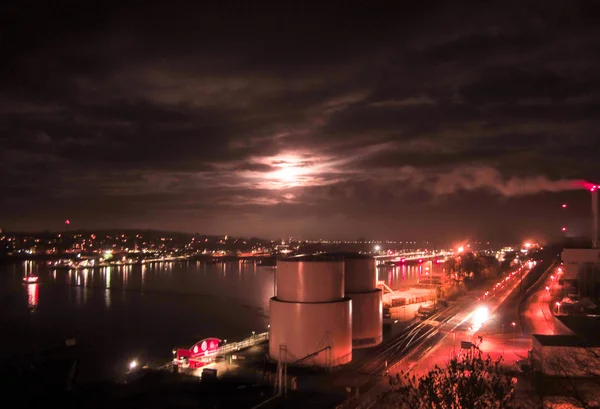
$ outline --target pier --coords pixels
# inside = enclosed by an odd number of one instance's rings
[[[178,367],[179,371],[188,375],[201,376],[204,369],[209,365],[214,364],[218,357],[225,357],[231,355],[236,352],[267,342],[269,338],[269,332],[265,332],[256,334],[254,332],[251,336],[246,338],[241,341],[229,343],[225,340],[223,345],[219,346],[216,350],[210,352],[201,357],[194,357],[189,359],[203,363],[197,367],[189,367],[189,362],[185,363],[176,357],[171,361],[159,367],[160,370],[172,370],[176,367]],[[194,347],[192,346],[190,350],[191,353]]]

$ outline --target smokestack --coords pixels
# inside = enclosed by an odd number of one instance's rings
[[[591,189],[592,197],[592,243],[593,248],[597,248],[598,244],[598,186],[594,185]]]

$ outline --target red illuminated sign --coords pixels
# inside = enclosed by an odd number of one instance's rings
[[[191,356],[194,357],[203,356],[207,356],[212,355],[217,353],[221,340],[216,338],[207,338],[197,343],[190,348]]]
[[[199,368],[211,362],[218,351],[221,340],[216,338],[208,338],[198,342],[188,349],[177,349],[176,354],[176,359],[178,363],[184,358],[191,368]]]

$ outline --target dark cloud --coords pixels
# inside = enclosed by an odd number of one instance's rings
[[[352,10],[344,3],[329,3],[318,7],[213,3],[186,7],[151,1],[34,4],[26,1],[3,7],[0,77],[0,163],[2,196],[0,224],[6,228],[57,228],[66,216],[82,227],[116,225],[257,235],[356,236],[408,238],[452,237],[439,229],[494,238],[513,238],[536,231],[550,236],[556,227],[534,218],[563,194],[582,201],[586,198],[569,192],[580,179],[600,180],[595,158],[600,150],[597,113],[600,108],[597,44],[600,10],[595,2],[582,1],[558,3],[510,1],[497,5],[476,2],[403,5],[401,13],[372,5]],[[508,222],[498,224],[498,213]],[[521,204],[524,211],[510,213]]]

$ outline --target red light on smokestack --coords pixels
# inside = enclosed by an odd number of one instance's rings
[[[567,208],[567,204],[562,204],[562,208]]]
[[[600,188],[598,185],[593,185],[590,190],[591,191],[592,207],[592,248],[598,248],[598,224],[599,220],[598,201],[598,191]]]
[[[65,225],[69,225],[71,223],[70,220],[66,220],[65,223]]]
[[[566,232],[567,228],[566,227],[562,227],[562,231],[565,232]]]

